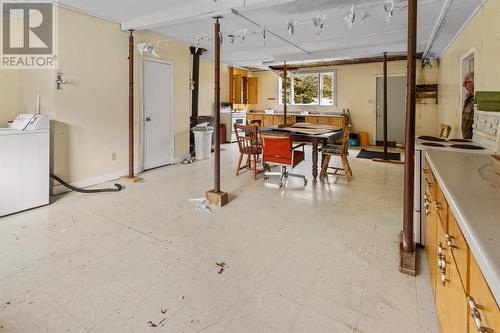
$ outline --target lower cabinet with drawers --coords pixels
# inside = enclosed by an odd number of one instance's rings
[[[471,251],[463,234],[427,161],[424,166],[425,188],[425,212],[426,216],[425,251],[429,266],[430,278],[434,295],[437,316],[441,333],[500,333],[500,309]]]

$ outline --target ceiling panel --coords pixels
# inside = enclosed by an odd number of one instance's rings
[[[209,50],[204,57],[213,58],[213,18],[199,15],[208,8],[221,8],[225,5],[235,5],[241,13],[256,23],[256,25],[228,11],[224,16],[221,27],[224,37],[222,48],[222,61],[228,64],[247,65],[272,60],[300,60],[345,57],[373,56],[385,51],[392,53],[406,52],[407,24],[407,0],[395,0],[394,17],[389,25],[381,0],[298,0],[270,1],[270,6],[262,5],[257,9],[247,6],[249,2],[258,0],[118,0],[60,0],[64,4],[101,17],[108,17],[118,22],[146,19],[163,12],[178,13],[185,18],[179,23],[173,22],[155,25],[151,30],[170,38],[182,40],[194,46],[196,42],[196,36],[207,36],[200,42],[200,46]],[[436,36],[429,53],[433,56],[439,56],[474,10],[479,6],[481,0],[451,0],[451,6],[438,30],[437,25],[445,0],[419,0],[418,29],[418,52],[424,52],[432,35]],[[343,17],[351,5],[355,5],[356,21],[350,30]],[[326,22],[324,28],[319,35],[311,21],[314,16],[326,14]],[[244,41],[235,40],[232,44],[226,35],[235,34],[242,29],[247,29],[248,32]],[[286,23],[291,20],[297,21],[296,31],[293,37],[287,32]],[[265,42],[262,36],[263,26],[291,43],[287,43],[267,33]],[[298,47],[305,49],[307,52],[300,51]]]

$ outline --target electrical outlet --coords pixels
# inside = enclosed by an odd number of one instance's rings
[[[112,153],[112,161],[115,161],[117,157],[116,153]]]

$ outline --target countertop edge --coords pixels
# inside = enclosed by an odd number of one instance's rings
[[[342,113],[334,114],[303,114],[287,113],[287,116],[291,116],[316,117],[342,117],[343,115]],[[269,114],[270,113],[258,112],[248,112],[245,114],[250,115],[258,115],[277,116],[282,116],[285,114],[281,112],[280,112]]]
[[[465,218],[458,208],[453,196],[448,189],[446,184],[443,180],[439,171],[432,160],[432,156],[429,155],[429,152],[424,150],[426,158],[434,174],[453,213],[456,220],[460,227],[463,234],[474,257],[480,268],[483,275],[487,282],[490,289],[493,294],[497,304],[500,304],[500,277],[492,271],[491,266],[486,258],[487,256],[481,249],[480,245]]]

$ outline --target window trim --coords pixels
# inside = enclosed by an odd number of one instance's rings
[[[308,106],[331,107],[337,107],[337,74],[335,69],[331,70],[319,71],[308,72],[292,73],[289,74],[290,84],[290,101],[288,101],[287,105],[298,106]],[[314,104],[307,104],[293,103],[294,97],[294,80],[293,80],[295,76],[307,76],[310,75],[317,75],[319,81],[318,98],[318,102]],[[324,76],[330,74],[333,76],[332,99],[333,99],[332,104],[322,104],[323,94],[323,84]],[[282,97],[283,93],[282,85],[283,79],[280,74],[278,78],[278,105],[284,105]]]

